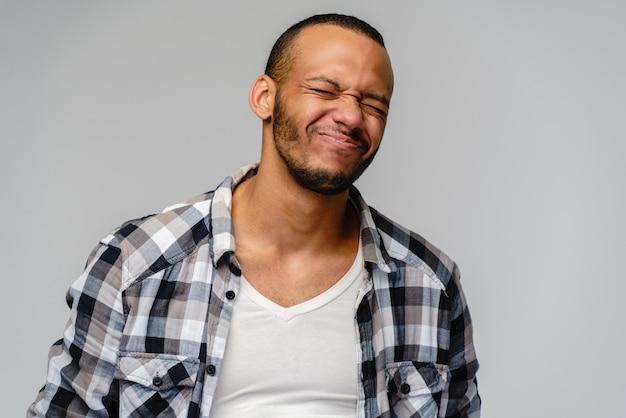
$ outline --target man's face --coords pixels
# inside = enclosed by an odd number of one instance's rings
[[[276,149],[291,174],[300,185],[315,192],[330,195],[341,193],[348,189],[371,163],[377,151],[383,136],[393,85],[391,65],[385,49],[374,41],[358,33],[333,25],[318,25],[302,30],[295,42],[295,59],[288,75],[276,93],[273,117],[273,132]]]

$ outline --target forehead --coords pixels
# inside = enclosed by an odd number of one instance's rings
[[[380,44],[361,33],[335,25],[327,24],[321,24],[308,27],[301,31],[294,42],[294,58],[290,72],[297,78],[307,78],[323,76],[333,79],[349,87],[355,87],[373,89],[390,97],[393,87],[393,74],[389,57],[385,48]]]

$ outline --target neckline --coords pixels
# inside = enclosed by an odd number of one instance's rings
[[[343,294],[355,281],[358,277],[362,277],[362,273],[364,262],[360,242],[357,253],[354,261],[349,269],[340,280],[328,289],[313,298],[292,306],[284,307],[272,301],[258,291],[247,281],[242,274],[241,279],[240,291],[244,294],[254,303],[263,309],[286,322],[288,322],[299,316],[312,312],[328,304]]]

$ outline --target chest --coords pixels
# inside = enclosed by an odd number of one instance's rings
[[[160,365],[174,354],[177,362],[193,364],[189,388],[182,386],[180,392],[191,396],[191,404],[202,405],[200,415],[205,416],[219,382],[225,381],[222,362],[228,354],[224,350],[235,338],[236,328],[230,328],[232,315],[236,314],[235,304],[241,295],[239,272],[222,262],[217,270],[212,268],[210,263],[194,261],[206,259],[204,253],[199,253],[168,269],[145,279],[128,289],[125,295],[124,305],[129,307],[121,350],[127,352],[149,352],[156,353],[149,363],[155,365],[153,375],[166,376]],[[340,361],[332,370],[343,370],[340,375],[356,381],[359,373],[365,384],[357,382],[360,388],[359,410],[384,411],[388,406],[376,404],[381,400],[379,393],[385,393],[388,375],[384,364],[400,360],[393,357],[395,353],[401,353],[403,358],[410,358],[420,353],[437,353],[439,345],[448,341],[437,323],[443,318],[436,307],[440,306],[441,289],[430,288],[428,279],[414,271],[391,277],[376,269],[367,281],[368,287],[361,287],[350,311],[350,335],[346,329],[336,331],[343,334],[342,343],[357,345],[355,358],[349,361]],[[309,341],[305,345],[314,347],[320,359],[323,349],[332,349],[338,338],[318,336],[316,346]],[[254,350],[258,341],[248,335],[243,346]],[[300,328],[312,336],[314,330],[327,328],[319,325]],[[275,377],[275,366],[261,371],[260,375]],[[149,396],[154,387],[150,385],[142,390]],[[318,287],[317,295],[305,298],[309,300],[325,292]],[[398,283],[397,287],[384,289],[391,282]],[[278,357],[282,359],[288,355],[282,352]],[[258,331],[261,327],[254,326],[249,328]],[[289,350],[292,356],[299,351]],[[343,327],[349,322],[342,320]],[[331,289],[335,284],[327,283]],[[372,291],[372,284],[378,291]],[[285,343],[283,347],[292,347]]]
[[[248,416],[253,411],[260,416],[312,416],[318,414],[341,417],[355,417],[356,411],[358,386],[357,333],[354,314],[357,295],[362,283],[362,274],[351,268],[351,274],[346,275],[332,288],[315,298],[300,304],[286,308],[273,303],[253,288],[246,280],[242,279],[239,295],[235,303],[220,377],[214,397],[211,416]]]
[[[258,257],[251,254],[244,253],[236,255],[242,267],[243,274],[254,289],[271,301],[283,307],[290,307],[304,302],[314,298],[331,288],[349,271],[355,261],[355,253],[312,256],[269,257]]]

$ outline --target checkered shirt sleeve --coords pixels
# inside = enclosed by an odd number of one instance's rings
[[[108,236],[90,255],[85,272],[73,285],[67,293],[67,302],[72,310],[71,318],[64,334],[64,338],[56,342],[50,350],[47,382],[40,392],[36,401],[29,409],[27,416],[31,417],[36,416],[104,416],[115,415],[113,400],[117,389],[113,379],[119,343],[124,322],[124,312],[121,299],[122,279],[122,261],[119,243],[114,236]]]

